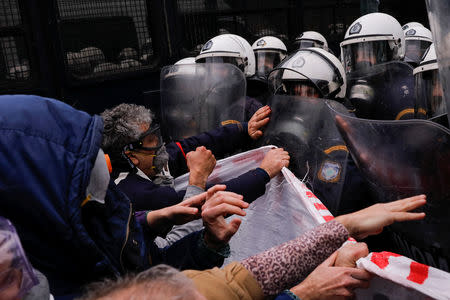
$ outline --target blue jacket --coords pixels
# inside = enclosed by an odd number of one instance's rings
[[[82,202],[86,196],[86,188],[89,182],[90,174],[101,144],[103,125],[100,117],[86,114],[58,101],[36,96],[13,95],[15,96],[0,96],[0,215],[10,219],[16,227],[25,250],[33,266],[45,274],[49,281],[52,293],[56,296],[77,294],[83,284],[109,276],[119,275],[131,270],[139,271],[159,262],[171,263],[170,258],[178,255],[181,259],[173,263],[176,267],[191,268],[208,268],[221,263],[220,259],[205,260],[197,253],[200,233],[196,233],[179,242],[177,248],[159,249],[154,247],[151,240],[146,240],[141,226],[135,219],[130,201],[111,181],[103,204],[92,201],[81,207]],[[152,254],[152,262],[148,259]]]
[[[169,143],[166,147],[169,157],[169,168],[173,176],[178,176],[188,172],[185,155],[200,146],[204,146],[211,151],[217,157],[221,157],[234,152],[238,149],[246,148],[251,141],[247,131],[247,123],[227,125],[183,140],[178,143]],[[136,210],[154,210],[177,204],[182,201],[185,191],[176,192],[173,188],[165,186],[159,186],[148,180],[136,174],[130,173],[127,177],[118,183],[119,188],[131,199]],[[240,194],[244,196],[244,200],[250,203],[265,193],[265,185],[269,182],[270,178],[264,170],[257,168],[223,183],[227,186],[227,190]]]

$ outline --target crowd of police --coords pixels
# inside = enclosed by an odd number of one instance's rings
[[[206,41],[198,56],[185,58],[161,71],[161,124],[156,124],[154,112],[143,106],[125,103],[106,110],[99,116],[91,116],[56,100],[34,96],[12,95],[0,97],[0,299],[9,299],[212,299],[345,299],[353,297],[355,288],[368,288],[372,274],[356,268],[356,261],[372,250],[394,251],[426,264],[448,271],[450,252],[448,205],[450,182],[450,135],[445,98],[446,75],[439,72],[438,55],[446,41],[445,29],[435,33],[436,47],[430,30],[415,21],[402,26],[394,17],[383,13],[371,13],[358,18],[349,27],[342,42],[340,58],[329,49],[325,38],[319,32],[305,31],[294,42],[294,51],[288,55],[285,43],[273,36],[260,37],[251,45],[242,37],[227,33]],[[232,250],[228,243],[242,222],[252,221],[231,216],[245,216],[245,209],[265,193],[267,183],[279,174],[286,166],[317,196],[336,218],[295,239],[219,269]],[[265,154],[257,168],[216,185],[207,183],[218,159],[266,145],[276,146]],[[187,189],[177,189],[175,178],[189,172]],[[430,21],[435,28],[441,19],[430,5]],[[368,242],[341,246],[350,236]],[[379,238],[365,238],[379,234],[389,225]],[[265,229],[261,228],[261,238],[265,238]],[[163,136],[171,141],[164,144]]]

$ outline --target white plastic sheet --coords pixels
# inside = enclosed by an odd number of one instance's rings
[[[239,261],[299,236],[320,224],[333,219],[332,215],[316,196],[298,179],[287,168],[283,168],[282,172],[267,184],[265,194],[254,201],[250,206],[237,233],[230,241],[231,255],[225,262]],[[356,290],[356,299],[392,300],[405,299],[450,299],[450,274],[446,272],[415,262],[406,257],[387,252],[371,253],[357,262],[358,267],[366,270],[377,275],[371,281],[370,289],[364,290]],[[219,183],[238,176],[250,170],[258,167],[264,156],[274,146],[267,146],[249,151],[218,161],[216,167],[210,177],[208,183]],[[188,173],[175,179],[175,186],[177,190],[185,189],[188,181]]]

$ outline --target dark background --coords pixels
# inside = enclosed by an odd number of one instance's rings
[[[266,35],[278,36],[289,46],[298,34],[307,30],[316,30],[324,35],[334,53],[339,55],[339,45],[349,25],[362,14],[378,10],[393,15],[402,25],[411,21],[417,21],[429,27],[424,0],[403,1],[399,0],[384,0],[378,5],[375,0],[306,0],[302,1],[286,0],[165,0],[85,0],[81,1],[69,0],[3,0],[0,4],[0,94],[36,94],[58,99],[90,113],[98,113],[109,107],[125,102],[143,104],[157,110],[159,103],[159,75],[162,67],[171,64],[186,56],[195,56],[204,42],[220,33],[233,33],[243,36],[251,44],[259,37]],[[144,53],[150,58],[141,65],[111,71],[82,73],[78,64],[69,65],[67,54],[92,46],[101,49],[108,63],[121,64],[118,56],[121,50],[128,47],[136,50],[139,59]]]

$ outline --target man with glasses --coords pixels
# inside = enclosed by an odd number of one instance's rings
[[[153,123],[153,113],[144,107],[131,104],[122,104],[102,113],[104,128],[103,148],[110,157],[112,162],[113,176],[117,185],[130,199],[137,211],[145,211],[150,210],[155,214],[162,211],[164,215],[171,213],[172,209],[182,201],[205,190],[207,179],[215,167],[215,156],[221,157],[235,152],[239,149],[245,148],[262,135],[260,128],[269,122],[270,107],[264,107],[257,111],[249,123],[231,124],[176,142],[163,145],[158,126]],[[265,193],[265,187],[267,182],[281,171],[282,167],[287,166],[289,162],[289,155],[282,149],[273,149],[267,153],[260,166],[224,183],[228,190],[243,195],[246,202],[251,202]],[[188,190],[177,192],[174,188],[174,177],[178,176],[190,172]],[[170,210],[165,212],[161,209]]]

